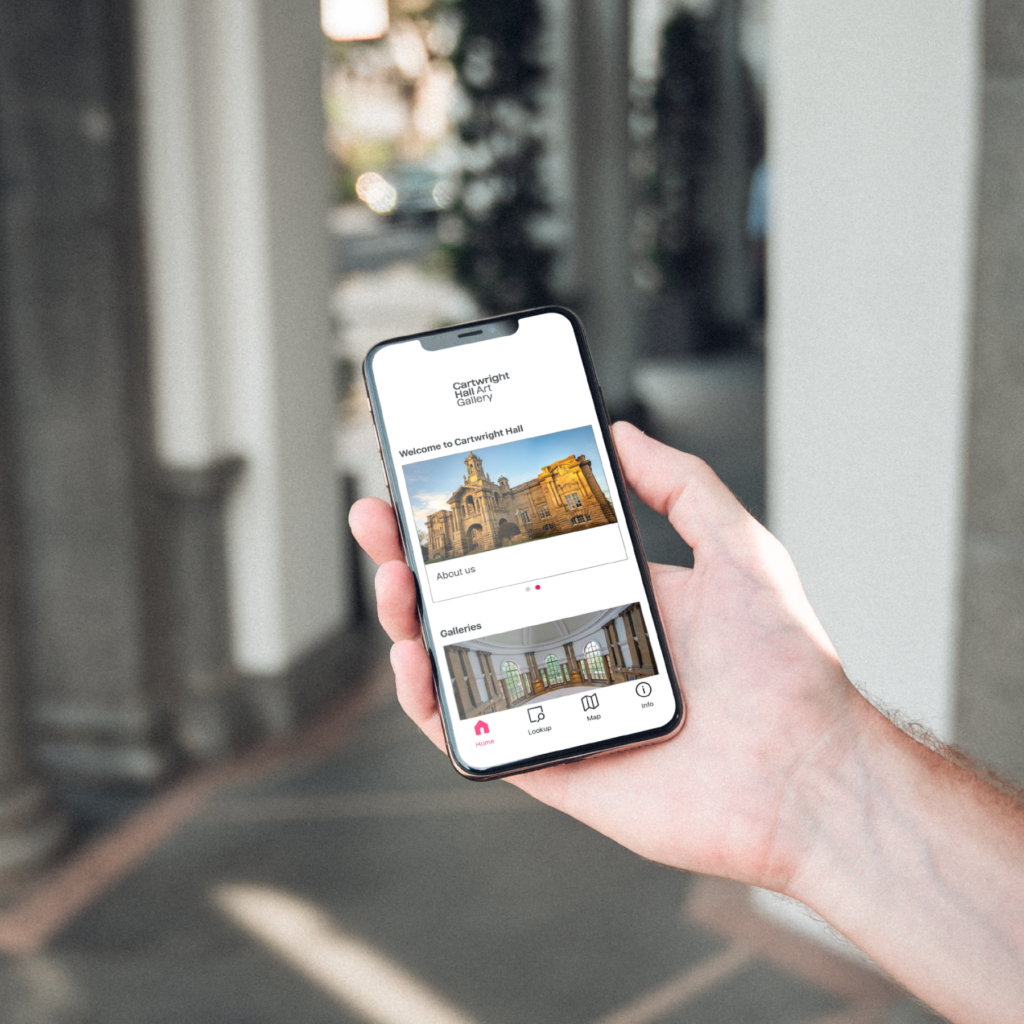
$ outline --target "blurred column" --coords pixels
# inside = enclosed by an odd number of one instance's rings
[[[767,361],[768,505],[770,526],[791,552],[805,588],[851,679],[870,695],[949,740],[955,736],[965,456],[973,272],[979,61],[977,3],[936,4],[928,0],[774,0],[768,83],[768,150],[771,180]],[[802,931],[810,927],[808,914],[770,896],[757,899],[761,909]]]
[[[978,194],[974,313],[969,406],[960,646],[955,738],[968,749],[1019,782],[1024,782],[1024,631],[1021,626],[1024,603],[1024,235],[1024,4],[989,0],[984,4],[982,122]]]
[[[12,495],[20,522],[20,603],[25,691],[37,758],[47,771],[68,781],[97,780],[148,783],[161,777],[170,762],[164,727],[167,698],[155,649],[159,625],[159,565],[153,497],[137,190],[130,4],[125,0],[74,0],[58,5],[0,2],[0,248],[0,338],[6,370],[4,443],[16,452]]]
[[[572,4],[573,131],[575,194],[574,230],[574,286],[607,404],[613,416],[631,413],[635,398],[631,373],[638,346],[631,246],[632,196],[629,175],[629,0],[588,0]]]
[[[179,607],[187,607],[189,592],[206,593],[225,622],[221,631],[205,629],[200,616],[179,616],[177,646],[180,671],[199,708],[216,689],[232,688],[232,668],[242,678],[241,699],[261,716],[264,729],[289,727],[305,689],[330,690],[343,618],[338,490],[332,460],[334,417],[328,316],[329,272],[326,225],[328,183],[320,93],[322,46],[318,5],[308,0],[136,0],[144,134],[143,146],[157,448],[178,517]],[[216,747],[220,733],[185,730],[194,745]],[[222,559],[202,555],[216,548],[220,530]]]
[[[15,477],[10,439],[8,378],[0,350],[0,438],[4,439],[0,449],[0,893],[7,882],[16,880],[32,868],[44,863],[55,851],[65,836],[66,822],[50,799],[49,789],[31,767],[31,734],[25,700],[28,677],[23,659],[24,626],[18,599],[23,590],[19,586],[16,503],[14,499]]]
[[[138,5],[137,16],[143,195],[147,233],[156,445],[161,463],[160,488],[166,509],[167,591],[166,655],[175,691],[173,727],[181,747],[198,760],[220,756],[231,749],[234,725],[230,701],[236,697],[230,637],[225,548],[225,503],[243,464],[229,455],[219,437],[220,402],[216,393],[217,352],[209,337],[206,273],[202,257],[204,211],[199,203],[202,154],[193,136],[202,98],[193,65],[194,33],[202,32],[187,4],[170,0],[166,3]]]
[[[770,525],[792,552],[806,589],[852,680],[948,739],[953,736],[967,378],[971,307],[978,59],[977,6],[972,2],[936,6],[928,0],[872,0],[854,7],[840,0],[776,0],[768,87],[771,182],[768,347],[768,497]]]

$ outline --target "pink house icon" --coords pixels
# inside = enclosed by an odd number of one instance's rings
[[[484,734],[489,733],[489,728],[486,722],[481,719],[477,723],[475,727],[475,732],[477,736]]]

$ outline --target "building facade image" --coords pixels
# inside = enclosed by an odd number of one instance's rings
[[[432,513],[427,518],[425,562],[434,562],[550,536],[568,533],[617,522],[613,506],[595,479],[589,458],[572,455],[544,467],[537,477],[512,487],[503,475],[495,482],[486,474],[481,458],[471,451],[465,460],[466,470],[462,485],[448,499],[449,508]]]
[[[602,687],[655,675],[658,671],[646,624],[639,602],[562,619],[445,647],[445,655],[460,718],[467,719],[563,696],[573,689]]]

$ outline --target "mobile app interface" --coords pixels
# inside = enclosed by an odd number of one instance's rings
[[[372,371],[381,413],[378,426],[396,467],[398,492],[393,495],[416,547],[410,554],[421,583],[425,626],[439,655],[442,695],[447,704],[457,756],[466,767],[486,771],[533,757],[657,729],[672,720],[676,702],[627,529],[572,324],[558,312],[521,317],[515,334],[429,351],[417,340],[385,345],[372,354]]]

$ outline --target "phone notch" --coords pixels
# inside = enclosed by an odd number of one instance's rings
[[[519,329],[519,320],[515,317],[511,317],[479,324],[463,325],[420,338],[420,344],[426,351],[433,351],[514,335]]]

